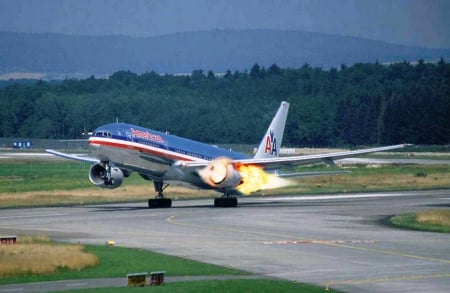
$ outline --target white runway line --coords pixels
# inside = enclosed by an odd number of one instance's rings
[[[369,198],[375,198],[398,197],[404,197],[416,195],[420,194],[404,193],[377,193],[375,194],[360,194],[338,195],[329,195],[307,196],[297,196],[281,197],[277,197],[254,199],[262,201],[293,201],[314,200],[318,200],[341,199],[346,199]]]

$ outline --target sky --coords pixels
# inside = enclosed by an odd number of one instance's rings
[[[450,0],[271,0],[100,0],[0,0],[0,31],[43,33],[58,33],[76,35],[123,35],[139,37],[162,35],[190,31],[264,29],[287,30],[298,30],[360,37],[404,45],[437,48],[450,48]]]

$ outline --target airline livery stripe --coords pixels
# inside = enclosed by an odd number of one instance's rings
[[[179,160],[190,161],[195,161],[200,159],[186,155],[180,154],[170,151],[165,151],[162,149],[141,144],[133,142],[129,142],[125,143],[119,140],[111,139],[104,139],[92,138],[89,140],[89,144],[94,145],[99,145],[108,147],[112,147],[126,149],[130,150],[141,151],[147,154],[158,156],[161,156],[165,158],[171,159],[175,161]]]

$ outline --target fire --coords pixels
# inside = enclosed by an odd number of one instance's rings
[[[236,187],[239,192],[245,195],[261,190],[269,189],[278,188],[290,185],[292,183],[285,179],[279,177],[273,174],[266,173],[261,167],[249,165],[239,165],[241,166],[236,166],[236,170],[240,173],[241,177],[243,183]]]
[[[262,167],[253,165],[234,164],[229,158],[217,158],[209,163],[206,167],[198,171],[199,176],[203,179],[204,182],[214,188],[223,189],[235,189],[242,194],[247,195],[256,191],[283,187],[294,184],[292,182],[269,173],[265,172]]]

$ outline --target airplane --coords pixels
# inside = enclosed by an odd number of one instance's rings
[[[318,176],[349,173],[345,171],[290,173],[280,173],[279,168],[322,162],[331,163],[335,160],[376,152],[399,149],[408,145],[403,144],[372,148],[331,153],[307,155],[280,157],[279,153],[282,142],[289,106],[288,102],[283,100],[253,156],[221,148],[192,140],[126,123],[113,123],[101,126],[94,130],[88,140],[91,151],[91,156],[74,155],[47,149],[48,153],[68,159],[91,163],[88,175],[91,183],[99,187],[112,189],[120,186],[125,178],[133,172],[137,173],[145,180],[153,181],[156,197],[148,200],[148,208],[166,208],[171,207],[172,203],[171,199],[164,196],[164,190],[170,185],[166,182],[180,181],[201,189],[211,189],[224,193],[221,197],[215,198],[214,207],[235,207],[238,203],[236,196],[249,194],[258,191],[273,188],[278,188],[291,184],[290,177]]]

